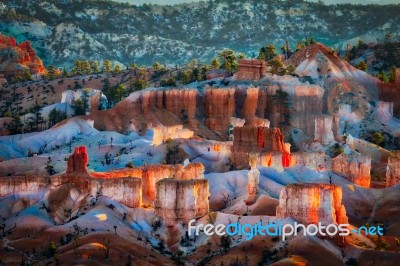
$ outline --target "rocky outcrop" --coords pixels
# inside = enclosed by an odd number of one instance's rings
[[[209,129],[218,131],[225,132],[230,122],[230,118],[234,117],[235,111],[235,89],[223,89],[209,88],[205,90],[205,119],[204,123]]]
[[[320,115],[322,116],[317,116],[315,119],[315,123],[314,140],[319,140],[322,144],[326,145],[333,141],[334,141],[334,134],[332,129],[334,128],[333,126],[333,122],[335,122],[332,117],[333,116],[326,116]]]
[[[46,70],[45,69],[42,62],[33,49],[29,41],[27,41],[17,44],[14,38],[10,38],[6,36],[0,34],[0,72],[9,77],[13,77],[18,75],[22,75],[26,72],[33,74],[44,74]]]
[[[106,179],[102,179],[100,182],[100,187],[99,194],[107,197],[117,201],[129,207],[134,208],[141,206],[142,194],[142,180],[138,178],[132,178],[128,178]]]
[[[284,218],[291,217],[305,224],[317,224],[319,221],[322,225],[337,224],[344,224],[348,223],[345,207],[342,204],[342,190],[340,186],[325,184],[290,184],[283,188],[281,191],[279,199],[279,205],[276,210],[276,214],[278,218]]]
[[[239,80],[258,80],[265,76],[266,76],[266,64],[264,60],[254,59],[241,59],[238,64],[238,71],[236,74],[236,79]]]
[[[87,151],[85,146],[81,146],[83,147],[77,147],[74,149],[74,153],[68,158],[67,167],[66,173],[74,173],[72,172],[79,173],[84,173],[88,174],[87,164],[88,162],[88,158]]]
[[[350,181],[360,186],[370,188],[371,178],[370,174],[371,166],[371,160],[370,156],[366,156],[355,152],[350,154],[342,154],[332,159],[332,171],[337,174],[343,176]]]
[[[186,223],[192,219],[200,218],[207,214],[209,210],[209,187],[207,179],[187,180],[182,180],[168,178],[158,181],[156,185],[157,194],[156,192],[155,211],[156,215],[162,218],[164,222],[167,226],[172,226],[180,222]]]
[[[396,186],[396,185],[400,184],[400,158],[399,153],[395,154],[394,154],[388,158],[388,163],[386,171],[386,187]]]
[[[239,169],[247,167],[249,160],[249,156],[250,152],[261,154],[268,154],[271,152],[281,152],[282,161],[286,159],[283,157],[287,155],[285,154],[290,154],[290,148],[284,141],[284,137],[280,129],[278,128],[255,127],[251,126],[242,126],[234,129],[234,140],[232,150],[232,161]],[[263,159],[264,161],[269,159]]]
[[[26,176],[22,177],[18,176],[14,176],[10,177],[0,177],[0,197],[4,197],[9,195],[20,194],[34,194],[39,192],[47,187],[49,183],[49,179],[46,177],[40,177]]]

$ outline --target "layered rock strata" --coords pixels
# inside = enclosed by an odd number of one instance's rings
[[[357,153],[347,154],[342,154],[332,159],[332,171],[337,174],[343,176],[350,181],[360,186],[370,188],[371,178],[370,174],[371,168],[371,157],[367,156]]]
[[[217,131],[225,132],[230,122],[230,118],[235,116],[235,89],[221,89],[209,88],[205,90],[205,119],[204,123],[209,129]]]
[[[234,128],[234,140],[232,150],[232,160],[235,165],[239,168],[243,168],[247,167],[249,160],[249,156],[250,152],[262,154],[268,154],[271,152],[281,152],[282,156],[282,164],[285,164],[285,166],[289,166],[286,159],[287,155],[290,154],[290,148],[288,144],[284,143],[284,136],[279,128],[268,128],[264,127],[244,126],[245,127]],[[263,159],[264,161],[269,159]]]
[[[236,79],[239,80],[258,80],[265,76],[266,76],[266,64],[264,60],[254,59],[241,59],[238,64],[238,71],[236,74]]]
[[[337,224],[344,224],[348,223],[345,207],[342,204],[342,190],[340,186],[325,184],[290,184],[283,188],[281,191],[279,199],[279,205],[276,210],[276,214],[278,218],[284,218],[291,217],[305,224],[317,224],[319,221],[322,225]]]
[[[267,108],[268,118],[271,122],[271,127],[277,127],[283,124],[289,124],[294,127],[300,129],[309,136],[314,137],[315,129],[315,119],[322,114],[323,104],[323,97],[324,91],[321,87],[314,85],[297,85],[289,82],[286,84],[275,84],[267,87]]]
[[[207,179],[187,180],[181,180],[168,178],[159,181],[156,185],[157,194],[156,192],[155,211],[156,215],[162,218],[164,222],[167,226],[172,226],[180,222],[186,223],[192,219],[200,218],[207,214],[209,210],[209,187]]]

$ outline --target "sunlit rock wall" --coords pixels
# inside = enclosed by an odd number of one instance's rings
[[[370,156],[366,156],[362,154],[357,153],[347,154],[342,154],[332,159],[332,171],[346,178],[350,181],[360,186],[366,187],[370,187],[371,178],[370,174],[371,166],[371,160]]]
[[[100,195],[108,197],[121,203],[129,207],[133,208],[141,206],[142,192],[142,180],[138,178],[115,178],[111,179],[104,179],[100,181],[101,186],[100,187]]]
[[[204,123],[209,129],[224,132],[226,131],[230,121],[230,117],[234,117],[235,111],[235,89],[225,89],[207,88],[205,91],[205,119]]]
[[[243,126],[245,127],[234,128],[234,139],[232,151],[232,160],[236,167],[240,168],[244,168],[248,166],[249,153],[252,152],[262,154],[267,154],[270,152],[280,152],[283,154],[290,154],[290,149],[288,145],[284,141],[284,137],[280,129],[278,128],[255,127],[251,126]]]
[[[156,215],[162,218],[167,226],[172,226],[180,222],[184,222],[186,223],[192,219],[200,218],[207,214],[209,209],[209,199],[208,201],[209,194],[208,179],[187,180],[169,179],[164,179],[157,182],[156,187],[157,191],[156,195],[155,208]]]
[[[290,184],[283,188],[281,191],[279,199],[279,205],[276,210],[276,214],[278,218],[284,218],[291,217],[305,224],[315,224],[319,222],[323,225],[348,223],[345,207],[342,204],[342,190],[339,186],[324,184]]]

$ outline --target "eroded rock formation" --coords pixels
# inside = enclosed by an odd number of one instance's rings
[[[226,131],[230,121],[230,118],[234,116],[235,112],[235,89],[221,89],[209,88],[205,90],[205,119],[204,123],[209,129],[224,132]]]
[[[320,87],[316,85],[303,84],[299,84],[294,80],[289,80],[276,84],[267,87],[267,107],[268,117],[271,122],[271,126],[276,127],[280,126],[283,123],[288,123],[292,126],[300,129],[309,136],[314,137],[315,125],[315,118],[321,115],[323,107],[323,98],[324,90]]]
[[[0,70],[4,75],[9,77],[13,77],[17,75],[22,75],[26,72],[33,74],[42,74],[46,71],[42,62],[33,49],[29,41],[27,41],[17,44],[14,38],[10,38],[6,36],[0,34]]]
[[[237,80],[258,80],[266,75],[266,64],[264,60],[254,59],[241,59],[238,65]]]
[[[291,154],[291,160],[290,165],[293,166],[305,166],[311,169],[316,170],[323,171],[330,170],[331,168],[331,158],[323,152],[296,152]]]
[[[0,197],[16,194],[34,194],[47,187],[49,183],[49,179],[46,177],[41,177],[25,176],[23,177],[14,176],[10,177],[0,177]]]
[[[388,187],[395,186],[399,184],[400,184],[400,158],[399,153],[395,154],[394,154],[388,158],[388,162],[386,174],[386,186]]]
[[[344,177],[350,181],[360,186],[370,188],[371,178],[370,174],[371,166],[371,158],[368,156],[366,156],[355,152],[350,154],[342,154],[332,159],[332,171]]]
[[[319,222],[323,225],[334,224],[344,224],[348,223],[345,207],[342,204],[342,190],[340,186],[325,184],[290,184],[283,188],[281,191],[279,199],[279,205],[276,210],[276,214],[278,218],[282,218],[291,217],[305,224],[315,224]]]
[[[142,195],[142,179],[136,178],[126,177],[128,178],[106,179],[101,180],[100,185],[100,195],[108,197],[117,201],[129,207],[135,208],[141,206]]]
[[[209,188],[207,179],[187,180],[182,180],[167,178],[157,182],[156,187],[157,192],[156,194],[155,209],[156,215],[162,218],[167,226],[173,226],[178,222],[182,222],[186,223],[192,219],[200,218],[208,213],[209,209]]]
[[[326,116],[320,115],[322,116],[317,116],[315,119],[315,123],[314,140],[319,140],[322,144],[326,145],[333,141],[334,141],[333,124],[334,120],[333,120],[332,116]]]
[[[254,155],[256,154],[251,154],[249,158],[249,164],[251,168],[248,172],[247,174],[248,180],[247,186],[248,190],[248,197],[245,204],[249,205],[253,204],[256,200],[258,193],[258,188],[259,182],[260,172],[257,168],[257,156]]]
[[[234,128],[234,139],[232,151],[232,160],[236,167],[241,168],[247,167],[249,160],[249,156],[250,152],[262,154],[268,154],[271,152],[281,152],[282,156],[282,163],[286,165],[283,166],[289,166],[286,162],[286,155],[290,154],[290,148],[284,141],[284,136],[279,128],[253,127],[255,126],[242,126],[244,127]]]
[[[74,149],[74,153],[68,158],[67,168],[66,173],[71,173],[75,172],[80,173],[88,173],[87,165],[88,161],[88,157],[86,147],[82,146],[83,147],[77,147]]]

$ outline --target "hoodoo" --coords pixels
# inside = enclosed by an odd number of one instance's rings
[[[278,218],[282,218],[291,217],[305,224],[317,224],[319,221],[322,225],[337,224],[344,224],[348,223],[345,207],[342,204],[342,190],[340,186],[325,184],[290,184],[281,190],[279,201],[279,205],[276,210],[276,214]]]

